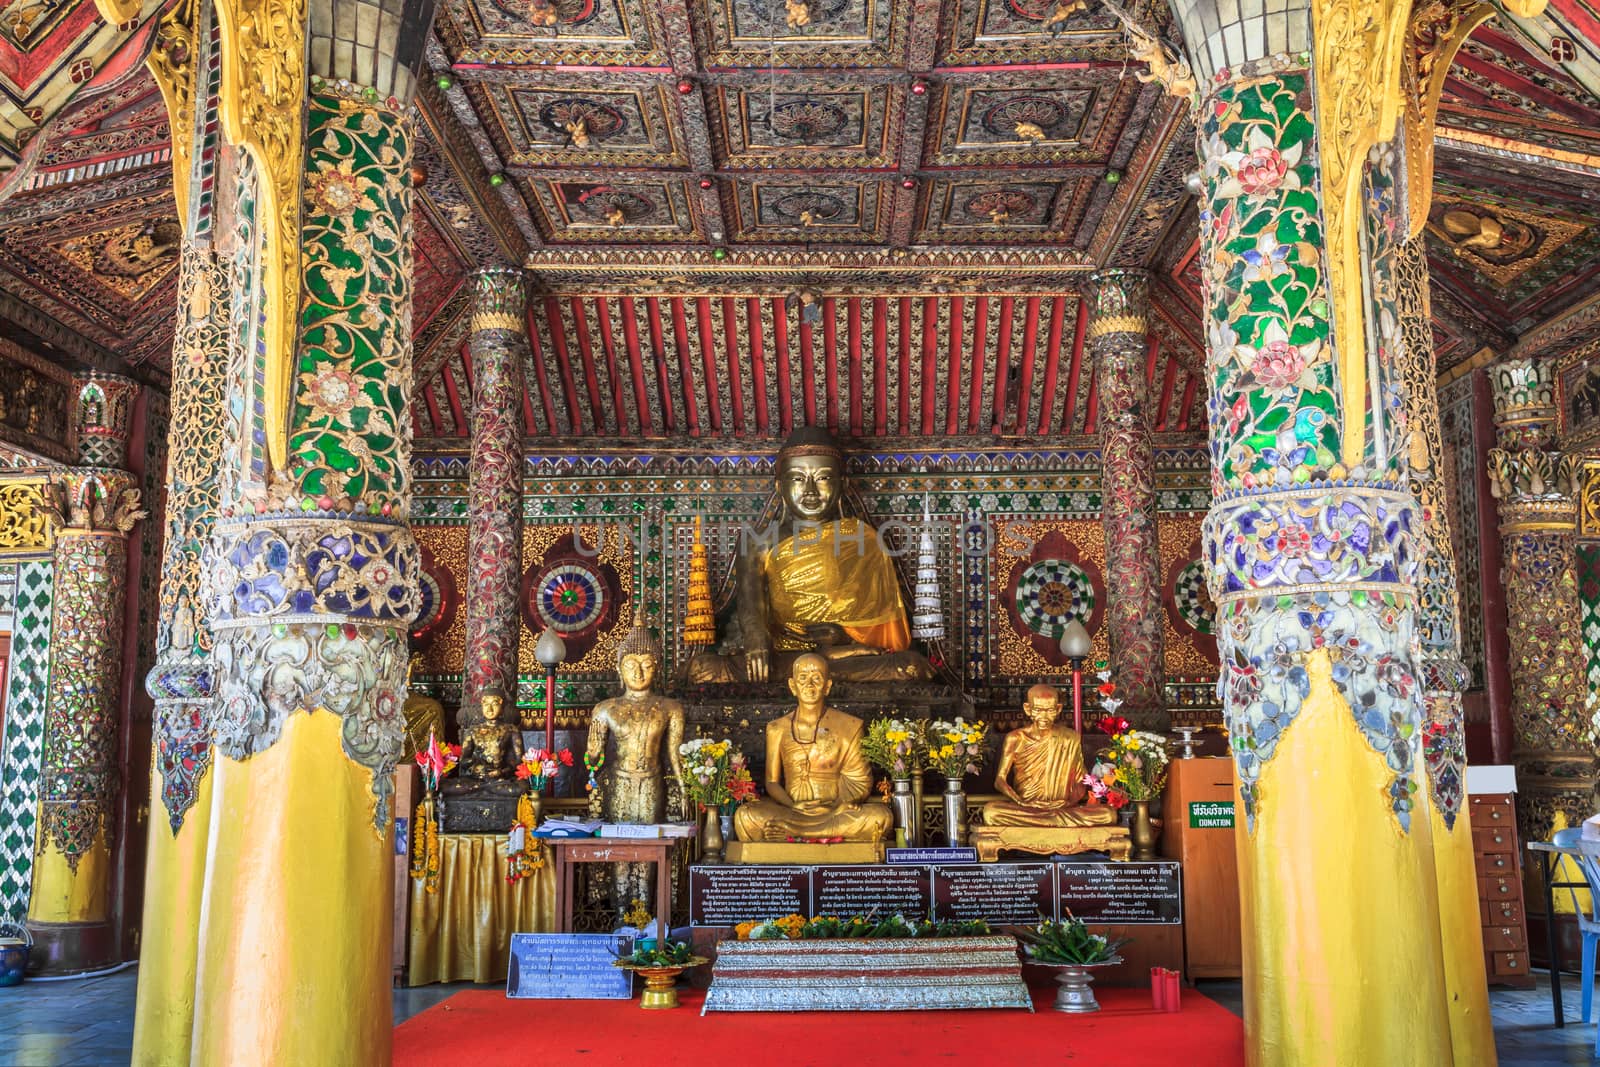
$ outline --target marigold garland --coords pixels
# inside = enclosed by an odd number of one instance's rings
[[[412,862],[409,875],[414,879],[424,879],[426,892],[436,893],[441,863],[438,822],[434,814],[434,808],[429,798],[419,803],[415,815],[412,845]]]

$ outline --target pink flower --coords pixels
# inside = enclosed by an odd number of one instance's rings
[[[1230,435],[1236,433],[1239,427],[1249,415],[1250,411],[1245,395],[1240,395],[1229,409],[1228,416],[1228,431]]]
[[[1277,390],[1286,388],[1293,384],[1305,370],[1306,362],[1298,347],[1283,340],[1272,340],[1262,347],[1251,367],[1252,373],[1264,388]]]
[[[1255,147],[1237,169],[1237,178],[1247,195],[1260,195],[1276,189],[1283,181],[1290,166],[1274,146]]]

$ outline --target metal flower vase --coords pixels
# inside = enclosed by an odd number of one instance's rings
[[[921,810],[912,789],[911,779],[892,779],[893,790],[889,799],[895,816],[896,825],[903,836],[905,847],[919,847],[921,842]]]
[[[722,863],[724,859],[725,838],[722,827],[720,811],[716,808],[709,808],[704,812],[700,842],[700,862],[708,864]]]
[[[536,829],[542,822],[542,803],[543,799],[541,789],[531,789],[528,794],[529,806],[529,811],[531,818],[530,826]]]
[[[1091,987],[1095,969],[1121,964],[1121,958],[1117,957],[1097,964],[1050,964],[1057,972],[1055,979],[1058,985],[1058,991],[1052,1006],[1053,1010],[1066,1013],[1090,1013],[1100,1011],[1100,1006]]]
[[[965,845],[967,836],[967,799],[963,789],[963,781],[961,777],[947,777],[943,796],[948,844],[952,847],[960,847]]]
[[[1136,800],[1132,802],[1134,810],[1132,824],[1130,828],[1130,837],[1133,848],[1132,859],[1142,861],[1155,859],[1156,833],[1150,814],[1150,800]]]

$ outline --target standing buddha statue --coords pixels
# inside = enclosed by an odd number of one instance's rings
[[[774,538],[744,538],[738,550],[734,614],[718,652],[701,652],[689,664],[689,680],[696,684],[766,682],[771,674],[784,675],[800,654],[813,653],[826,658],[834,681],[900,681],[932,677],[927,659],[910,648],[910,631],[896,567],[871,523],[840,514],[846,483],[842,451],[824,430],[806,427],[793,432],[778,452],[776,490],[782,508]]]
[[[603,760],[606,771],[597,806],[591,798],[591,811],[610,822],[649,824],[661,822],[669,810],[674,818],[687,819],[681,785],[682,764],[679,749],[684,733],[684,711],[681,703],[652,691],[662,659],[660,647],[636,610],[633,628],[618,648],[617,667],[624,693],[597,703],[591,714],[585,760],[592,766]],[[620,863],[613,866],[613,905],[621,912],[633,900],[653,901],[653,864]],[[607,759],[608,739],[616,755]]]

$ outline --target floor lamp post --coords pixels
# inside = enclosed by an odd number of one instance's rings
[[[1071,664],[1074,727],[1081,738],[1083,731],[1083,694],[1082,690],[1083,664],[1092,651],[1092,641],[1089,633],[1080,620],[1075,617],[1067,623],[1060,640],[1060,648]]]
[[[539,637],[534,650],[535,658],[545,671],[545,748],[547,752],[554,752],[554,735],[555,717],[554,710],[556,669],[565,660],[566,648],[564,641],[554,629],[547,626]]]

